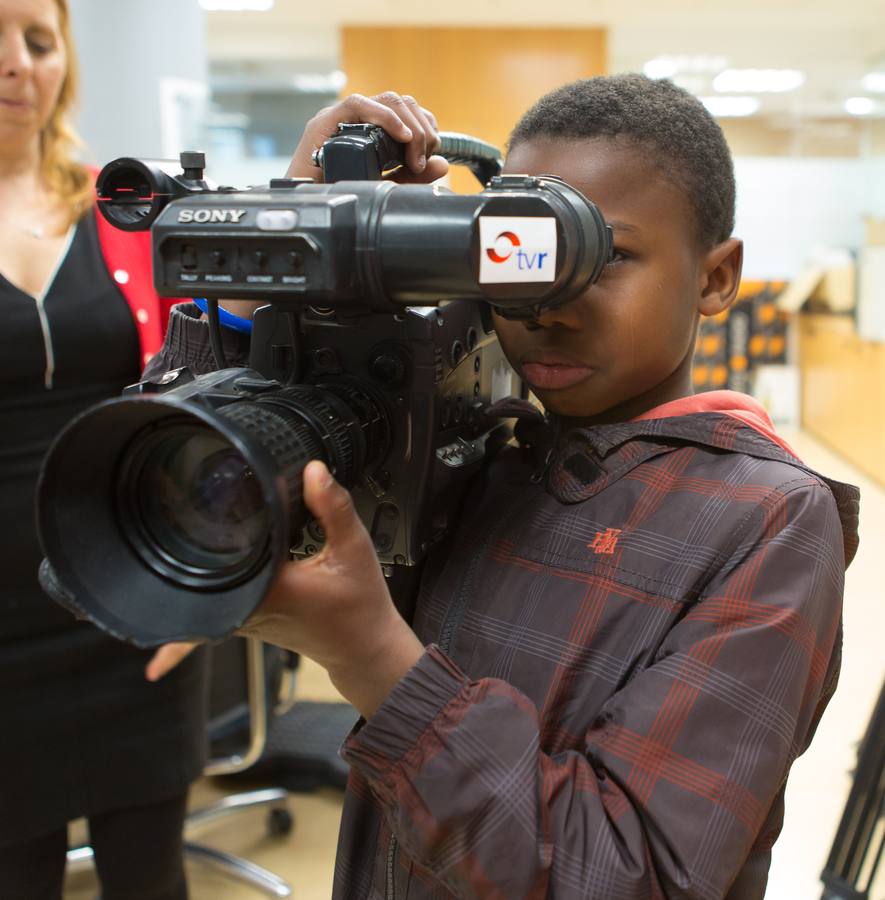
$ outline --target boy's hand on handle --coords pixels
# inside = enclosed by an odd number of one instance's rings
[[[336,688],[366,717],[370,716],[404,674],[417,662],[424,652],[422,644],[396,610],[388,590],[370,536],[357,515],[349,492],[334,480],[323,463],[313,460],[304,469],[303,488],[305,503],[325,530],[326,542],[322,551],[314,557],[285,564],[267,597],[239,631],[308,656],[327,669]]]
[[[313,155],[337,130],[339,124],[367,123],[380,126],[396,141],[405,145],[405,166],[391,176],[396,182],[429,183],[445,175],[449,163],[443,158],[432,154],[440,147],[436,119],[430,111],[421,107],[413,97],[388,91],[371,98],[354,93],[337,104],[320,110],[308,123],[287,171],[287,177],[307,177],[322,182],[322,169],[314,164]]]

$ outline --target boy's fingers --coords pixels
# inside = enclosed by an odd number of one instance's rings
[[[190,642],[173,642],[160,647],[151,658],[145,670],[146,679],[153,682],[158,680],[170,671],[192,652],[198,644]]]
[[[309,121],[286,173],[287,177],[304,177],[321,178],[322,170],[314,164],[312,154],[336,133],[339,124],[365,122],[381,126],[397,141],[407,143],[412,140],[413,134],[400,116],[390,106],[359,94],[354,94],[339,103],[321,110]],[[406,108],[400,99],[400,108]]]
[[[442,156],[433,156],[428,159],[425,167],[420,175],[415,175],[406,167],[400,167],[389,176],[391,180],[401,183],[430,183],[446,175],[449,169],[449,162]]]
[[[361,536],[365,531],[361,521],[357,515],[349,492],[333,478],[326,466],[318,460],[312,460],[305,468],[303,478],[303,489],[305,504],[323,528],[328,546],[339,546]]]
[[[420,123],[425,135],[426,145],[425,150],[428,158],[434,154],[439,148],[440,140],[438,133],[438,128],[435,119],[432,114],[419,105],[415,98],[409,95],[404,95],[403,99],[412,112],[415,117]]]
[[[421,106],[421,111],[426,118],[430,124],[434,132],[438,133],[439,129],[438,123],[436,118],[434,114],[429,110]]]
[[[436,121],[432,113],[420,106],[413,97],[387,91],[370,98],[356,93],[334,105],[320,110],[309,122],[287,170],[287,177],[301,177],[322,178],[322,169],[315,165],[313,155],[336,131],[340,123],[367,123],[380,126],[396,141],[405,145],[405,170],[396,181],[429,182],[445,174],[444,161],[432,156],[439,146]]]
[[[381,126],[394,140],[405,143],[413,139],[413,133],[408,123],[408,109],[397,93],[391,91],[380,94],[375,98],[369,98],[354,94],[344,102],[351,117],[343,121],[354,123],[366,123]]]
[[[426,124],[415,101],[411,98],[405,98],[394,92],[389,91],[377,96],[378,102],[390,107],[401,121],[406,125],[411,136],[408,140],[404,140],[385,127],[386,132],[395,140],[405,144],[405,163],[412,173],[420,174],[425,167],[427,155],[427,143]],[[376,121],[372,124],[382,124]]]

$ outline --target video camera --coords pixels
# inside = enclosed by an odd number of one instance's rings
[[[344,125],[319,153],[326,183],[283,178],[253,189],[214,188],[204,180],[202,154],[182,153],[181,166],[127,158],[108,163],[98,178],[99,210],[120,229],[151,230],[155,287],[161,296],[206,297],[217,370],[200,376],[182,368],[127,388],[122,397],[99,404],[78,417],[59,435],[44,462],[38,487],[38,523],[43,548],[70,606],[114,635],[143,647],[184,639],[222,639],[242,624],[264,596],[284,560],[319,552],[325,537],[302,503],[302,470],[310,459],[322,459],[351,494],[387,575],[416,565],[449,530],[470,475],[511,435],[506,422],[494,415],[493,403],[514,393],[514,377],[491,327],[490,306],[509,318],[528,318],[572,300],[598,278],[611,254],[611,233],[595,205],[557,177],[503,176],[496,149],[461,135],[442,135],[442,155],[469,165],[486,186],[479,194],[456,195],[436,185],[399,185],[381,175],[402,160],[402,150],[380,128]],[[227,298],[268,300],[253,316],[248,368],[226,366],[216,301]]]

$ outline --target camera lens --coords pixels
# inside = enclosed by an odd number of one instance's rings
[[[317,385],[298,384],[252,393],[252,381],[236,372],[211,375],[198,396],[181,398],[174,392],[107,401],[79,416],[59,436],[45,461],[38,490],[38,517],[42,543],[52,566],[85,615],[113,635],[145,647],[176,640],[222,639],[242,624],[266,594],[277,571],[312,518],[303,500],[303,469],[312,460],[322,460],[347,488],[373,472],[388,450],[390,429],[384,402],[358,380],[342,377]],[[211,403],[232,395],[243,397],[217,406]]]
[[[262,558],[267,547],[270,525],[258,478],[238,450],[216,431],[198,425],[178,425],[154,430],[134,444],[129,464],[121,470],[118,485],[122,526],[135,550],[154,570],[168,577],[188,576],[209,586],[220,578],[228,579],[246,576],[256,562]]]
[[[266,521],[260,491],[252,471],[237,451],[212,434],[200,434],[171,441],[152,455],[140,474],[137,488],[142,509],[148,521],[157,524],[155,535],[161,545],[191,547],[198,551],[225,556],[237,563],[254,548],[266,531]]]

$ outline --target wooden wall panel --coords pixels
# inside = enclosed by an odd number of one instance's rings
[[[865,473],[880,483],[885,483],[885,344],[863,340],[856,333],[851,318],[822,315],[801,315],[800,320],[800,357],[803,427],[841,454]]]
[[[502,147],[521,114],[544,93],[569,81],[607,72],[607,30],[599,28],[562,29],[345,26],[342,30],[341,66],[347,77],[346,93],[357,92],[368,95],[390,90],[411,94],[436,115],[442,130],[467,132]],[[471,192],[479,189],[476,180],[464,170],[452,172],[451,185],[454,189]]]

